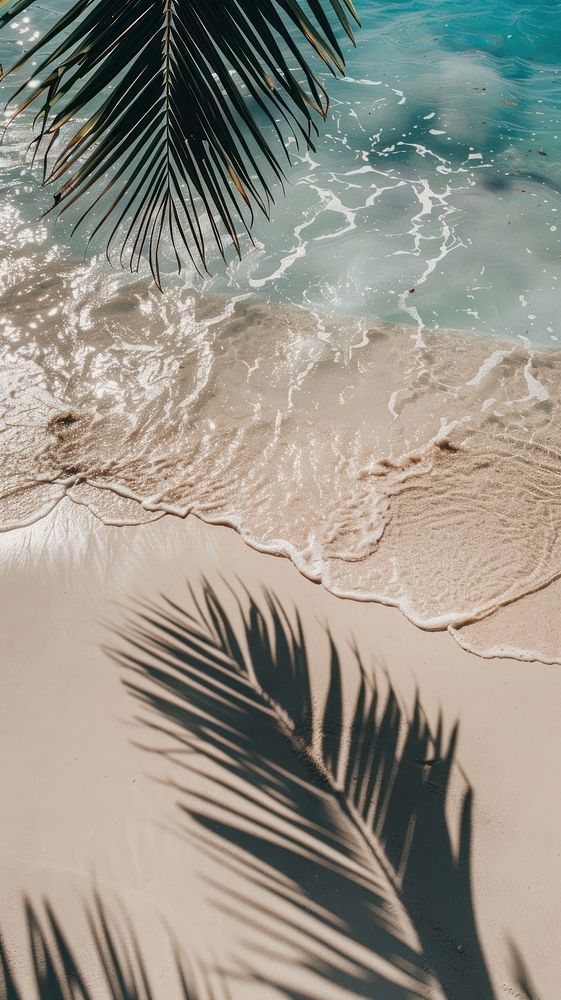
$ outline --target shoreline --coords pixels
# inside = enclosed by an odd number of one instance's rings
[[[526,652],[516,647],[488,651],[471,644],[462,637],[462,630],[469,626],[485,622],[498,612],[516,605],[561,582],[561,572],[520,596],[514,597],[491,609],[483,609],[477,614],[455,623],[425,623],[408,614],[407,609],[398,603],[387,600],[381,595],[362,595],[349,592],[339,592],[326,588],[321,578],[308,575],[305,568],[300,565],[288,546],[284,551],[280,545],[267,547],[246,536],[238,526],[225,520],[213,520],[195,511],[184,513],[163,509],[159,510],[144,506],[141,500],[125,493],[120,494],[111,487],[102,487],[109,492],[132,500],[142,509],[156,515],[141,521],[132,520],[117,524],[105,521],[93,514],[94,518],[104,527],[121,529],[136,528],[164,519],[183,521],[193,518],[210,528],[224,528],[236,534],[244,544],[259,554],[288,561],[306,581],[325,590],[339,601],[377,605],[398,611],[410,625],[423,632],[436,633],[447,633],[465,651],[483,659],[509,659],[530,663],[536,662],[551,666],[561,664],[561,649],[558,657],[549,658],[538,650]],[[0,528],[0,536],[32,527],[48,517],[66,500],[91,512],[88,505],[63,496],[37,518],[31,520],[26,524],[18,524]],[[103,488],[92,482],[95,489]]]
[[[101,360],[108,366],[100,402],[98,383],[76,373],[71,391],[49,381],[47,369],[14,356],[3,372],[14,426],[26,424],[24,435],[7,433],[2,444],[7,477],[4,497],[0,497],[0,530],[13,530],[52,510],[65,495],[109,525],[145,523],[166,513],[184,518],[191,513],[211,524],[227,524],[257,551],[288,557],[302,574],[342,598],[395,606],[421,630],[445,630],[483,657],[504,649],[520,658],[561,662],[561,634],[530,646],[515,641],[504,609],[543,591],[545,612],[561,566],[561,512],[555,499],[561,474],[561,353],[558,348],[537,349],[524,338],[509,342],[460,332],[424,330],[422,343],[410,327],[346,319],[328,320],[315,314],[245,299],[236,301],[194,296],[185,305],[190,340],[188,362],[183,341],[169,344],[168,318],[149,332],[137,330],[139,342],[122,346],[119,326],[95,328]],[[473,627],[491,616],[498,628],[492,633]]]

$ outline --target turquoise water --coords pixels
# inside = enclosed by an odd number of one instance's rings
[[[273,214],[273,234],[261,223],[256,231],[261,246],[230,274],[234,288],[250,287],[321,309],[376,315],[389,320],[466,328],[543,340],[560,335],[556,304],[561,255],[561,4],[557,2],[426,2],[359,3],[362,25],[356,51],[348,51],[348,79],[329,83],[333,110],[317,149],[291,176],[292,189]]]
[[[424,326],[472,329],[502,336],[525,336],[543,344],[561,336],[557,304],[561,259],[561,1],[552,0],[524,3],[517,0],[403,0],[387,3],[365,0],[357,3],[362,23],[355,50],[346,45],[348,77],[328,82],[332,109],[313,153],[295,159],[285,199],[279,191],[270,222],[257,218],[254,249],[244,240],[244,259],[224,270],[216,254],[209,255],[213,279],[204,283],[187,273],[186,284],[209,290],[248,293],[328,312],[370,316]],[[3,193],[23,210],[25,227],[51,200],[23,170],[24,125],[17,124],[4,149]],[[67,4],[34,5],[27,15],[4,31],[0,44],[0,60],[6,66]],[[54,237],[62,247],[81,257],[86,241],[69,241],[68,226],[59,224]],[[13,214],[4,221],[9,230]]]

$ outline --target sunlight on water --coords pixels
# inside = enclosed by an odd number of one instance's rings
[[[315,149],[304,155],[288,142],[294,161],[285,198],[279,190],[270,221],[256,219],[254,247],[245,239],[243,259],[222,267],[216,251],[210,251],[210,279],[183,273],[160,296],[146,273],[133,277],[104,261],[102,243],[86,249],[84,237],[70,237],[71,219],[41,218],[52,201],[26,159],[30,118],[12,124],[0,153],[1,439],[4,483],[0,496],[0,529],[29,524],[65,498],[87,505],[103,522],[124,524],[188,511],[235,526],[252,545],[290,556],[301,570],[340,594],[394,603],[422,627],[460,627],[555,581],[561,557],[561,511],[557,510],[561,473],[561,375],[559,285],[561,266],[561,0],[522,3],[517,0],[404,0],[381,3],[364,0],[356,50],[348,49],[348,77],[328,82],[332,108]],[[3,34],[0,59],[6,66],[53,18],[39,3]],[[526,651],[510,637],[492,635],[484,648]]]
[[[328,82],[332,110],[314,151],[302,158],[288,141],[296,166],[289,173],[286,199],[279,190],[271,221],[257,219],[254,248],[244,239],[244,259],[224,272],[216,253],[210,253],[213,279],[204,284],[192,273],[186,283],[214,291],[248,292],[319,310],[367,315],[421,326],[473,329],[503,336],[523,335],[545,344],[561,336],[556,306],[561,258],[561,123],[560,100],[561,30],[560,0],[482,2],[478,0],[411,0],[389,3],[364,0],[359,6],[362,23],[355,51],[347,44],[348,77]],[[23,167],[21,143],[16,141],[16,152],[9,145],[4,152],[4,194],[25,206],[26,222],[50,202]],[[48,10],[40,5],[4,32],[0,60],[6,65],[53,20]],[[68,225],[56,228],[62,244],[68,243]],[[81,256],[85,245],[77,238],[69,247]]]

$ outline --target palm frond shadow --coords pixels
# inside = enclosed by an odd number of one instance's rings
[[[242,879],[243,890],[213,883],[216,904],[235,916],[251,936],[254,955],[261,939],[262,958],[273,958],[279,945],[298,945],[298,983],[283,973],[246,970],[255,979],[276,987],[293,1000],[315,1000],[322,995],[317,977],[355,996],[390,1000],[441,995],[452,1000],[492,1000],[495,996],[476,925],[471,886],[472,791],[464,788],[453,838],[446,818],[458,727],[445,738],[442,718],[433,733],[416,697],[411,717],[407,719],[389,680],[385,694],[369,679],[357,653],[358,687],[350,718],[344,712],[342,656],[330,636],[328,695],[319,703],[312,688],[310,656],[299,616],[292,619],[270,592],[261,607],[249,594],[229,613],[213,588],[204,580],[200,595],[191,591],[194,614],[171,602],[141,607],[122,637],[127,644],[110,653],[127,671],[126,688],[149,711],[140,717],[160,744],[150,749],[167,756],[178,776],[169,782],[179,795],[178,806],[192,821],[201,848]],[[304,969],[316,985],[301,986]]]
[[[127,919],[126,932],[110,913],[97,892],[92,905],[84,905],[94,959],[85,964],[72,947],[69,936],[64,930],[50,903],[45,899],[39,908],[26,896],[23,901],[27,934],[25,957],[26,965],[28,956],[36,996],[42,1000],[91,1000],[100,995],[116,1000],[152,1000],[156,998],[135,932]],[[197,971],[180,956],[177,948],[173,945],[179,993],[183,1000],[218,1000],[207,974]],[[29,994],[23,992],[18,984],[18,977],[10,960],[4,942],[0,935],[0,996],[5,1000],[28,1000]],[[95,991],[89,984],[97,983]]]
[[[511,941],[510,946],[513,969],[514,980],[524,1000],[538,1000],[538,995],[523,957],[520,952],[515,942]]]

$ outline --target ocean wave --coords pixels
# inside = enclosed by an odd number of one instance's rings
[[[0,521],[3,531],[25,525],[47,514],[64,497],[86,506],[105,524],[127,525],[170,513],[233,526],[255,548],[289,557],[301,572],[341,596],[394,605],[422,629],[448,629],[463,643],[488,653],[503,648],[525,657],[529,652],[492,627],[497,611],[551,585],[561,574],[561,351],[535,347],[524,337],[509,341],[452,331],[428,330],[365,319],[324,317],[312,311],[261,301],[252,296],[215,297],[190,291],[159,297],[141,283],[111,288],[100,264],[78,267],[58,261],[38,284],[36,274],[13,282],[2,298],[4,335],[0,361],[0,454],[3,468]],[[474,623],[489,619],[483,630],[474,630]]]

